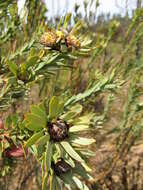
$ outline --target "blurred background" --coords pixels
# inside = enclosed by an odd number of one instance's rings
[[[44,2],[47,8],[47,11],[46,16],[49,18],[57,17],[65,14],[70,12],[74,14],[72,15],[76,14],[76,12],[81,14],[82,17],[86,16],[85,15],[85,5],[87,2],[87,14],[89,15],[97,13],[97,17],[103,14],[107,18],[109,14],[112,17],[116,15],[120,15],[123,17],[128,14],[129,16],[133,16],[132,15],[137,6],[137,4],[136,0],[100,0],[97,2],[93,0],[94,1],[74,0],[70,1],[70,0],[46,0],[42,1]],[[24,6],[25,0],[19,0],[18,2],[19,8],[19,12],[21,12]],[[98,10],[96,10],[96,6],[98,2],[99,3]],[[79,7],[77,11],[76,10],[77,7]],[[95,22],[98,20],[94,20]]]

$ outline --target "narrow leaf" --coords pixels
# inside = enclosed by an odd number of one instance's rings
[[[80,190],[83,190],[83,186],[84,187],[82,183],[77,177],[73,176],[73,180],[77,186]]]
[[[70,12],[69,14],[67,14],[64,21],[63,28],[66,29],[70,21],[72,15],[71,14]]]
[[[39,138],[43,136],[43,131],[41,131],[35,134],[30,138],[28,140],[25,144],[25,147],[29,147],[33,145],[34,143],[35,145],[35,143]]]
[[[56,189],[58,190],[62,190],[62,185],[61,181],[57,176],[56,179]]]
[[[75,138],[71,138],[70,141],[72,143],[80,145],[87,146],[95,142],[95,140],[91,138],[87,138],[79,137],[76,136]]]
[[[80,162],[84,162],[84,161],[72,147],[68,142],[64,141],[63,141],[61,142],[60,142],[62,146],[69,155],[74,159]]]
[[[49,115],[50,119],[56,118],[57,116],[59,102],[58,98],[54,96],[54,97],[51,98],[49,105]]]
[[[82,178],[86,180],[91,180],[89,181],[94,180],[92,176],[90,175],[89,174],[84,168],[81,164],[77,163],[76,164],[76,165],[73,169],[73,173],[77,173],[76,174],[81,176]]]
[[[26,68],[30,68],[28,67],[33,66],[36,64],[39,57],[37,56],[32,56],[29,58],[28,59],[26,63]]]
[[[47,145],[45,155],[45,170],[48,171],[50,170],[51,166],[52,155],[53,149],[52,143],[50,141],[46,143],[48,144]]]
[[[73,177],[72,172],[67,172],[69,173],[63,174],[59,177],[63,180],[66,187],[69,187],[70,190],[70,187],[74,188],[75,186],[75,184],[72,178]]]
[[[17,76],[18,71],[18,67],[15,63],[11,62],[8,62],[8,65],[11,72],[16,76]]]
[[[82,112],[82,106],[79,104],[75,104],[77,105],[72,106],[69,111],[68,111],[60,117],[62,118],[66,121],[68,121],[74,118],[79,114]]]
[[[43,136],[37,140],[36,144],[41,145],[45,145],[47,142],[47,140],[48,142],[50,138],[49,135],[45,135]]]
[[[69,132],[72,132],[70,133],[75,132],[79,132],[84,131],[89,129],[91,127],[88,125],[75,125],[71,127],[70,126]]]
[[[89,190],[89,188],[75,176],[73,176],[73,180],[77,186],[80,190]]]
[[[43,178],[42,183],[42,190],[47,190],[48,178],[48,173],[46,172]]]

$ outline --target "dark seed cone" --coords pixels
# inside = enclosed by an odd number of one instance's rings
[[[59,176],[63,174],[68,173],[70,170],[71,172],[71,166],[62,159],[55,164],[52,162],[52,167],[56,175]]]
[[[55,141],[56,142],[62,141],[63,140],[67,138],[68,137],[68,133],[69,125],[65,122],[61,120],[58,120],[54,123],[48,123],[48,129],[50,136],[51,140]]]

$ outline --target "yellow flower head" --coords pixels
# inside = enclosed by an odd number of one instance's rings
[[[68,35],[66,38],[66,42],[68,47],[71,47],[80,48],[81,44],[79,40],[73,35]]]
[[[41,44],[45,45],[46,46],[52,47],[52,46],[56,45],[57,37],[56,33],[52,31],[49,31],[47,32],[42,35],[40,40]]]
[[[56,34],[58,38],[58,40],[62,40],[65,39],[65,33],[62,31],[58,30],[57,29]]]

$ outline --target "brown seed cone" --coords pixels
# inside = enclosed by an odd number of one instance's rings
[[[68,133],[69,125],[65,122],[61,120],[57,120],[56,122],[52,123],[48,123],[48,129],[50,136],[51,140],[55,141],[56,142],[62,141],[63,140],[67,138],[68,137]]]
[[[62,159],[55,164],[52,162],[52,166],[54,171],[57,176],[61,176],[59,175],[64,174],[70,171],[71,171],[71,166]]]

